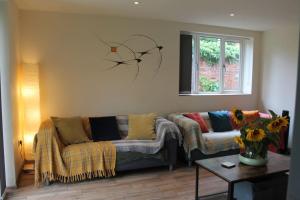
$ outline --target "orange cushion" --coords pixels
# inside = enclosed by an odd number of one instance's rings
[[[184,116],[189,118],[197,122],[199,125],[202,132],[203,133],[208,133],[209,131],[207,125],[205,121],[199,113],[189,113],[187,114],[183,114]]]
[[[260,115],[258,110],[254,110],[252,111],[241,111],[243,112],[244,120],[245,123],[250,123],[258,119],[259,117],[260,119]],[[243,124],[236,124],[233,119],[232,114],[231,112],[230,116],[232,125],[234,128],[235,129],[240,129],[242,125]]]
[[[258,110],[253,110],[255,111],[242,111],[245,118],[245,120],[251,120],[249,121],[254,120],[255,120],[259,118],[260,117],[259,112]]]

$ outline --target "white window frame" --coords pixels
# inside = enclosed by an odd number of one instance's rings
[[[192,69],[192,94],[204,95],[208,95],[231,94],[241,94],[243,93],[244,71],[245,66],[244,59],[245,54],[244,53],[245,46],[245,42],[244,42],[247,38],[235,36],[230,36],[214,34],[202,33],[190,33],[193,37],[194,47],[193,51],[194,53],[194,57]],[[214,37],[219,38],[221,39],[221,43],[220,74],[220,91],[216,92],[202,92],[198,90],[199,78],[199,63],[198,63],[200,55],[199,51],[200,49],[200,37]],[[224,90],[224,79],[225,67],[224,69],[225,61],[225,45],[226,41],[235,41],[240,43],[240,68],[239,89],[235,90]]]

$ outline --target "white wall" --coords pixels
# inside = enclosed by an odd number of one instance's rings
[[[1,1],[0,4],[0,45],[0,63],[1,79],[3,122],[4,144],[6,179],[6,183],[7,187],[15,187],[18,174],[20,173],[22,167],[23,161],[17,144],[18,140],[22,140],[22,136],[19,124],[19,115],[18,98],[19,94],[18,83],[19,66],[20,66],[19,60],[18,43],[19,40],[17,26],[18,28],[18,11],[13,1]]]
[[[299,25],[294,25],[296,26],[283,27],[279,29],[267,31],[263,33],[263,54],[262,58],[263,64],[261,87],[261,92],[260,107],[266,110],[271,109],[281,115],[282,110],[290,110],[291,121],[290,138],[289,144],[291,147],[291,140],[293,131],[295,103],[296,97],[297,74],[299,34]]]
[[[96,115],[125,114],[132,113],[154,112],[165,113],[179,111],[203,111],[236,107],[248,109],[258,108],[258,96],[260,61],[260,47],[261,33],[257,32],[201,25],[152,20],[143,20],[91,15],[49,13],[43,12],[21,11],[21,53],[23,61],[29,63],[40,63],[41,110],[43,120],[49,116]],[[179,84],[179,37],[180,31],[189,31],[215,33],[252,37],[255,39],[253,95],[220,96],[178,96]],[[103,59],[108,50],[94,35],[98,35],[107,41],[123,41],[133,34],[139,33],[146,34],[156,39],[163,47],[163,63],[159,74],[153,78],[154,70],[153,64],[157,60],[148,60],[143,67],[140,75],[137,80],[133,81],[135,73],[135,67],[123,67],[119,70],[105,71],[111,64]],[[141,46],[146,45],[140,42]]]

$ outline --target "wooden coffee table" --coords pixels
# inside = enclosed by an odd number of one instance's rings
[[[219,157],[195,161],[196,165],[196,183],[195,200],[202,199],[198,196],[199,178],[199,167],[203,168],[209,171],[227,182],[228,182],[228,191],[227,200],[233,200],[234,190],[234,184],[238,182],[255,180],[261,178],[287,172],[289,171],[290,158],[286,156],[270,152],[268,152],[268,156],[269,160],[266,166],[258,167],[248,166],[241,163],[239,161],[238,155]],[[221,162],[227,161],[235,163],[236,166],[232,168],[225,168],[221,166]]]

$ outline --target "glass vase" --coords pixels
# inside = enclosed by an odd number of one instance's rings
[[[265,149],[259,152],[256,152],[254,148],[248,147],[246,145],[245,151],[241,153],[240,152],[239,158],[240,162],[247,165],[254,166],[261,166],[266,165],[268,161],[267,154],[267,149]]]

